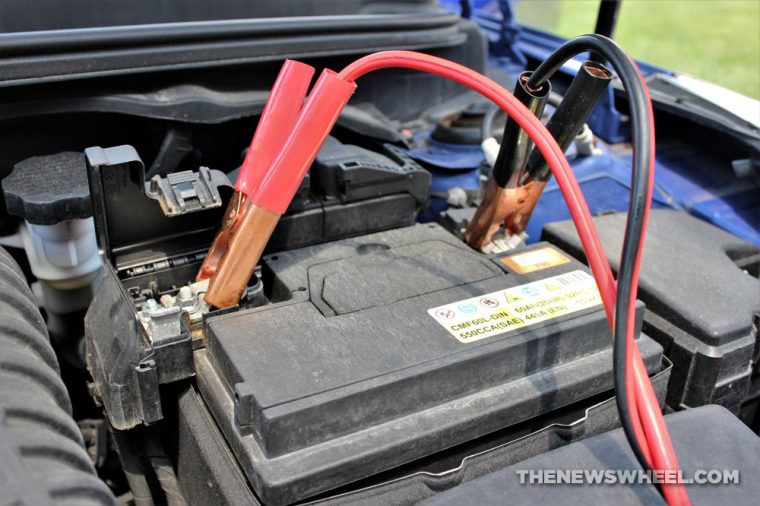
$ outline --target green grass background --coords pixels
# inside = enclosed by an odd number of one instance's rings
[[[739,92],[755,99],[760,99],[760,0],[623,0],[619,18],[616,38],[628,51],[639,59],[668,69],[681,71]],[[523,24],[534,26],[568,37],[593,31],[599,0],[518,0],[516,4],[517,18]]]

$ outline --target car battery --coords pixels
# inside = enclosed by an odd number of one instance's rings
[[[650,217],[641,270],[639,295],[647,306],[644,324],[644,331],[663,345],[666,354],[674,364],[666,400],[672,407],[680,409],[709,404],[720,404],[738,414],[745,407],[749,408],[744,421],[752,422],[760,392],[759,385],[751,386],[753,375],[757,373],[759,346],[756,321],[760,321],[760,248],[682,211],[654,210]],[[625,226],[625,214],[608,214],[595,219],[603,243],[615,268]],[[543,237],[581,258],[583,253],[572,223],[568,221],[550,224],[545,227]]]
[[[264,256],[261,275],[270,304],[211,317],[206,320],[205,348],[195,352],[196,380],[199,391],[232,452],[259,498],[269,504],[282,504],[305,499],[547,413],[613,388],[611,334],[594,280],[583,265],[551,244],[541,243],[503,255],[490,256],[475,252],[435,223],[397,229]],[[642,334],[637,340],[649,373],[660,370],[663,348]]]

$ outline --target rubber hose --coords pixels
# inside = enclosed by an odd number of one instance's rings
[[[115,499],[109,488],[98,477],[84,446],[80,430],[71,415],[71,403],[65,386],[61,378],[58,363],[48,337],[46,326],[21,270],[9,253],[0,247],[0,504],[47,505],[69,504],[88,505],[115,505]]]

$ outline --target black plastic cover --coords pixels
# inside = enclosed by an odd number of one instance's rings
[[[520,484],[520,475],[533,470],[640,470],[638,462],[632,453],[622,430],[618,429],[529,459],[488,475],[429,499],[421,504],[428,506],[504,505],[508,497],[508,504],[516,506],[532,506],[538,504],[555,504],[585,506],[595,504],[613,504],[621,506],[665,505],[663,498],[652,484],[609,484],[580,486],[575,484],[551,485]],[[696,471],[713,470],[738,470],[739,483],[715,485],[686,485],[691,503],[697,505],[731,505],[756,504],[760,493],[760,481],[753,478],[760,475],[760,439],[725,408],[712,405],[670,414],[665,418],[684,478],[691,478]]]
[[[345,203],[381,195],[404,192],[409,193],[421,207],[427,203],[431,179],[430,173],[424,170],[413,160],[398,148],[390,144],[382,145],[382,154],[358,146],[342,143],[333,137],[328,137],[317,156],[311,170],[311,187],[315,194],[329,198],[338,198]]]
[[[54,155],[31,157],[16,164],[10,174],[2,180],[2,184],[8,213],[19,217],[33,224],[49,225],[72,219],[92,217],[92,211],[83,152],[62,152]]]
[[[208,247],[221,221],[224,210],[223,206],[192,213],[166,217],[158,201],[146,195],[144,164],[132,146],[125,145],[105,149],[98,147],[92,147],[85,150],[88,175],[91,189],[96,232],[99,247],[105,256],[118,271],[136,264],[143,264],[153,259],[165,260],[167,256],[178,253],[195,251]],[[218,178],[214,181],[225,203],[233,191],[228,181]]]
[[[619,420],[614,398],[591,398],[461,445],[326,494],[314,504],[337,505],[416,504],[420,501],[509,465],[566,445],[619,427]],[[260,504],[249,485],[197,389],[190,386],[184,389],[177,399],[178,429],[176,445],[177,459],[177,475],[185,497],[193,497],[198,504],[230,504],[251,506]],[[669,366],[652,377],[652,383],[659,401],[663,403],[670,370]]]
[[[342,0],[338,1],[270,0],[258,0],[254,2],[241,2],[237,0],[110,0],[106,9],[99,0],[67,0],[67,9],[61,10],[55,0],[37,0],[34,10],[30,9],[26,0],[5,0],[0,7],[0,32],[23,32],[47,30],[76,29],[89,27],[98,28],[125,25],[138,25],[160,23],[174,23],[213,20],[241,20],[258,18],[324,16],[401,12],[420,14],[440,11],[437,0]]]
[[[750,394],[748,387],[758,340],[752,333],[753,315],[760,312],[760,283],[758,267],[753,267],[753,260],[760,267],[760,249],[689,214],[668,210],[653,210],[650,218],[641,271],[639,296],[647,305],[644,330],[662,344],[674,367],[667,400],[674,407],[691,407],[712,403],[721,404],[735,411]],[[618,256],[625,227],[625,215],[619,213],[595,217],[595,222],[614,269],[618,267]],[[542,238],[558,245],[578,258],[584,258],[581,246],[572,222],[558,222],[545,226]]]
[[[278,504],[305,498],[517,423],[612,388],[610,338],[604,311],[598,306],[471,343],[461,343],[427,313],[428,309],[583,268],[575,261],[527,274],[515,274],[497,260],[473,251],[437,225],[418,225],[264,257],[261,277],[271,289],[274,304],[207,319],[207,349],[196,356],[198,386],[255,490],[264,501]],[[660,367],[661,348],[644,336],[639,342],[650,372]]]
[[[0,51],[5,56],[0,62],[0,86],[56,81],[87,77],[129,74],[183,69],[194,69],[279,61],[287,57],[303,59],[340,55],[360,55],[375,51],[403,48],[419,50],[445,48],[463,44],[468,36],[458,28],[459,16],[441,11],[427,11],[412,16],[396,14],[367,14],[235,19],[90,28],[8,33],[0,33]],[[319,5],[333,2],[315,2]]]
[[[86,360],[87,368],[92,377],[91,394],[103,407],[111,425],[118,430],[128,430],[140,424],[151,424],[163,419],[164,415],[158,386],[190,377],[195,374],[192,351],[192,338],[187,322],[182,320],[180,334],[159,340],[151,339],[138,317],[134,303],[125,290],[111,265],[105,264],[104,275],[85,317]]]

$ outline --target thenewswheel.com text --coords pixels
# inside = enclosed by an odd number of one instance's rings
[[[701,485],[740,484],[739,470],[722,470],[718,469],[706,470],[696,470],[692,475],[685,475],[682,470],[663,470],[647,471],[643,470],[579,469],[527,469],[516,471],[520,484],[539,485],[579,485],[650,484],[692,484]]]

